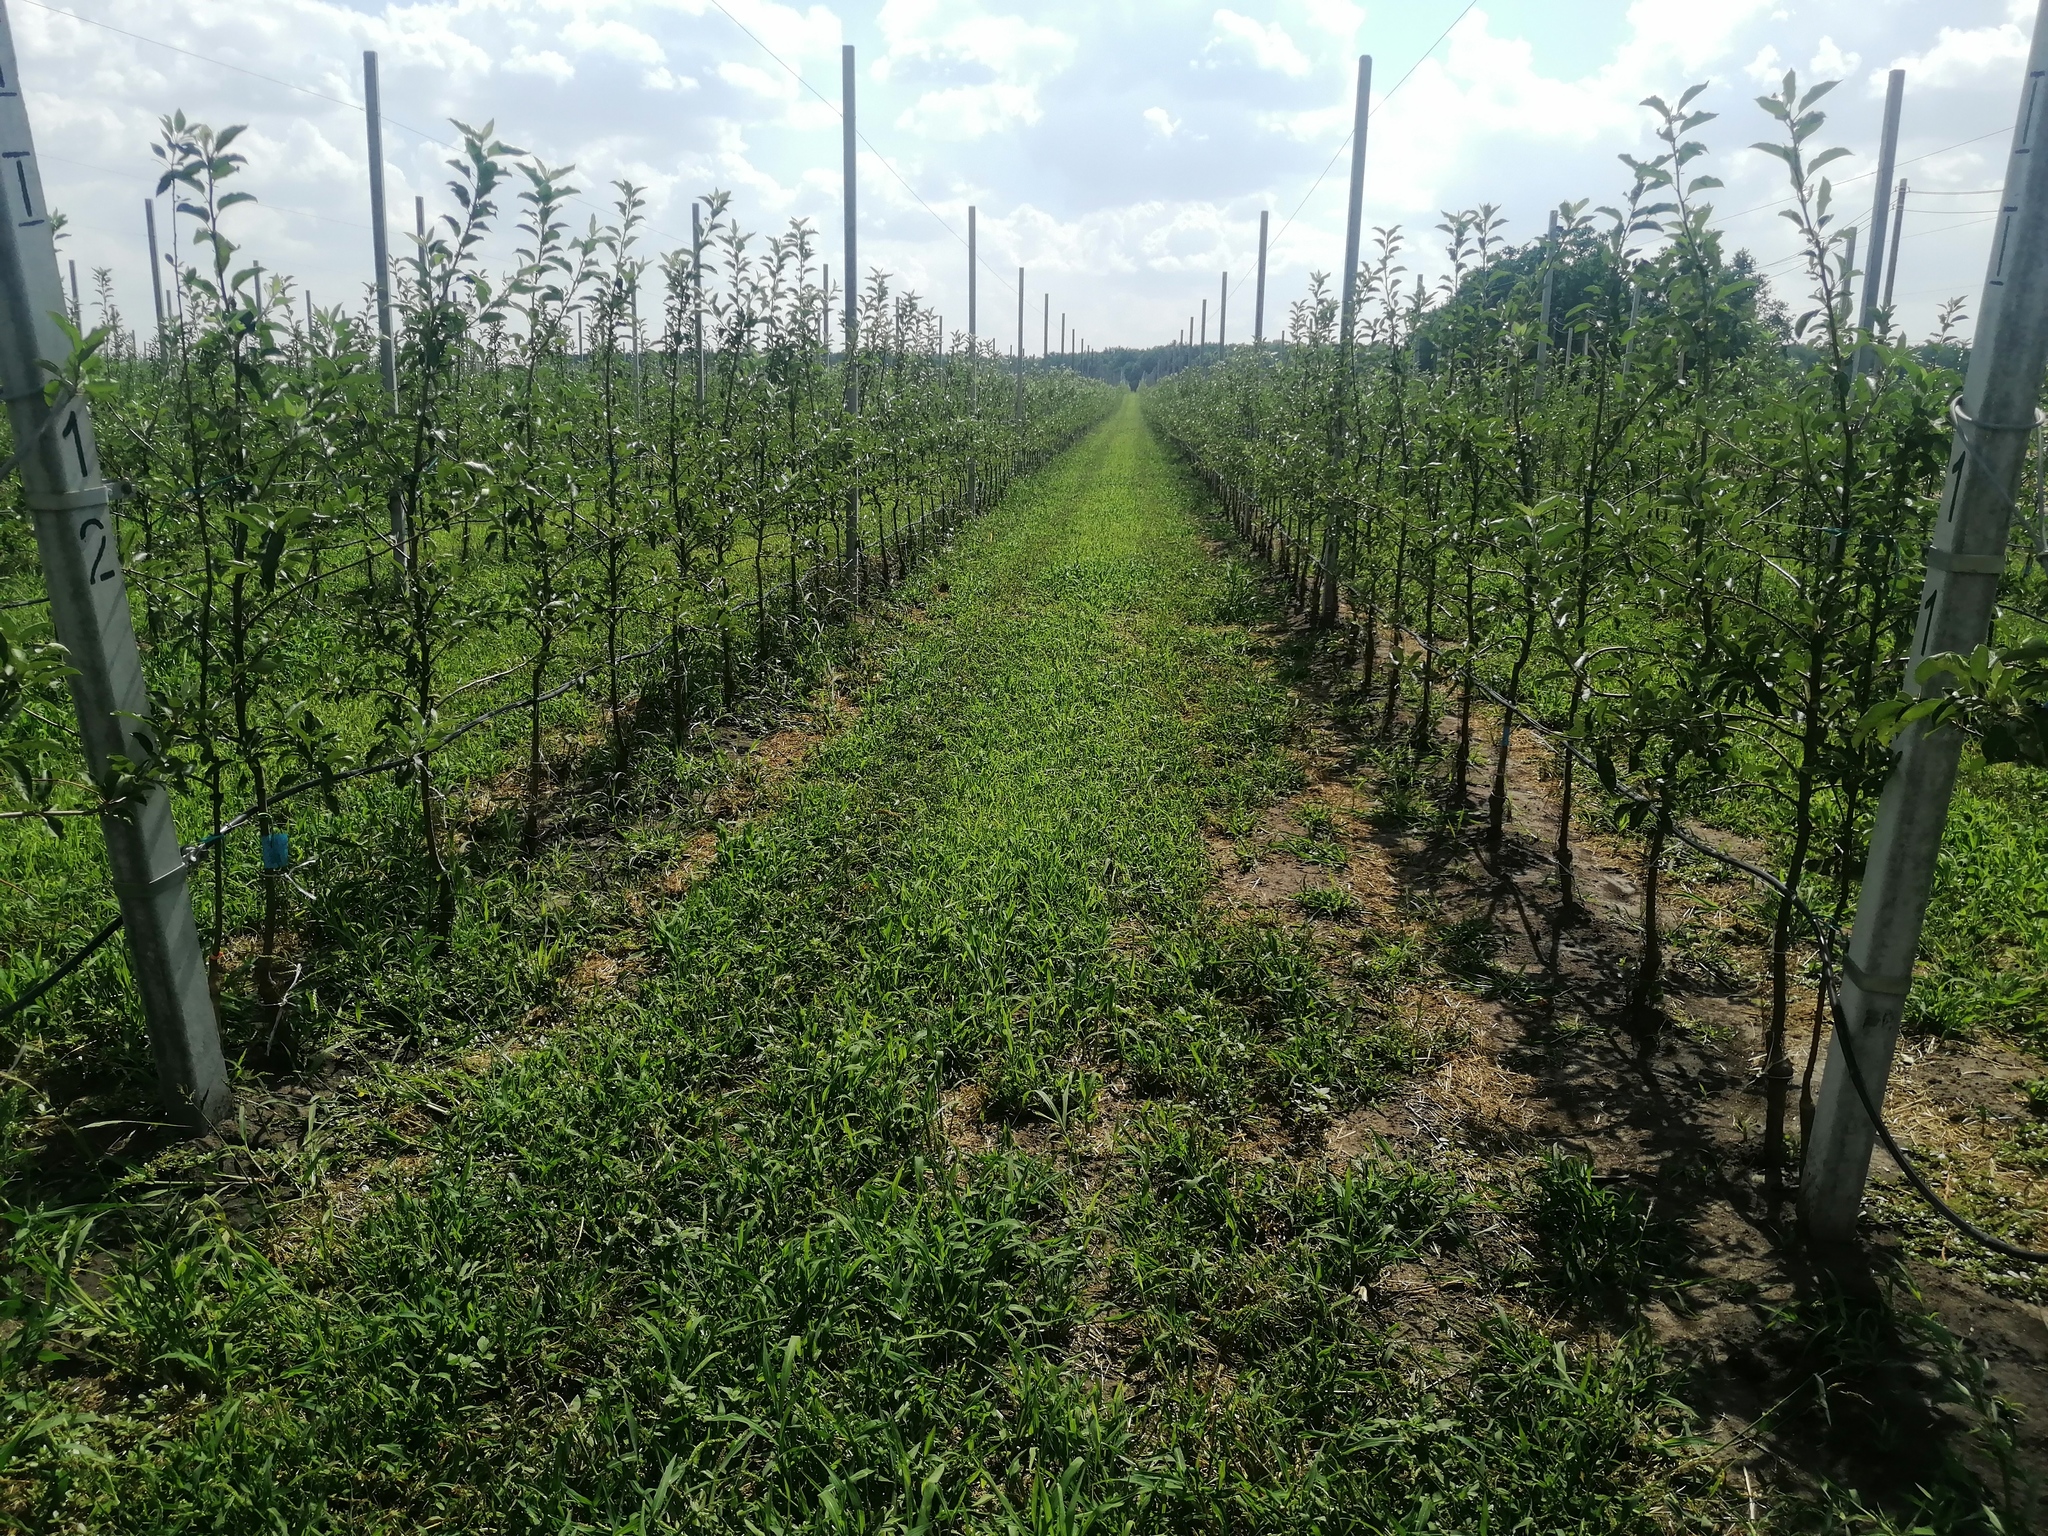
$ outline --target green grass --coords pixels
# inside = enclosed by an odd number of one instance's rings
[[[655,972],[636,993],[592,994],[568,1026],[493,1065],[426,1078],[437,1113],[400,1158],[323,1187],[314,1136],[299,1153],[299,1199],[236,1226],[203,1200],[119,1213],[136,1242],[97,1250],[77,1214],[13,1212],[0,1448],[0,1510],[23,1529],[118,1531],[1420,1531],[1725,1529],[1655,1355],[1636,1341],[1562,1343],[1525,1311],[1478,1309],[1431,1342],[1366,1298],[1386,1267],[1471,1243],[1471,1193],[1383,1152],[1343,1167],[1249,1156],[1254,1127],[1314,1145],[1327,1110],[1366,1099],[1409,1066],[1419,1046],[1309,958],[1295,917],[1254,924],[1210,909],[1203,817],[1226,822],[1294,787],[1291,704],[1246,630],[1243,584],[1201,547],[1201,503],[1129,405],[920,574],[858,719],[819,748],[774,814],[726,828],[707,877],[650,918]]]

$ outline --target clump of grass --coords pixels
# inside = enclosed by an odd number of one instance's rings
[[[1643,1298],[1660,1279],[1664,1243],[1646,1202],[1634,1193],[1604,1185],[1585,1158],[1553,1149],[1547,1152],[1531,1174],[1527,1216],[1542,1249],[1545,1286],[1560,1298],[1605,1304],[1624,1303]]]
[[[1297,896],[1298,904],[1312,916],[1328,920],[1340,920],[1352,914],[1355,909],[1355,902],[1349,891],[1333,882],[1327,885],[1304,888]]]
[[[1406,935],[1367,934],[1352,965],[1353,973],[1360,981],[1373,988],[1383,990],[1417,978],[1423,974],[1428,964],[1427,946],[1417,937]]]
[[[1024,1042],[1014,1042],[990,1061],[981,1074],[985,1111],[990,1117],[1018,1124],[1031,1121],[1048,1123],[1063,1131],[1073,1130],[1093,1119],[1103,1086],[1100,1074],[1075,1067],[1061,1067]]]
[[[1334,1284],[1346,1287],[1373,1280],[1387,1265],[1457,1246],[1465,1240],[1464,1220],[1471,1202],[1451,1176],[1396,1158],[1383,1143],[1375,1157],[1355,1159],[1325,1179],[1308,1184],[1289,1203],[1287,1214]]]
[[[1387,764],[1377,776],[1375,784],[1375,801],[1371,814],[1372,822],[1383,830],[1397,832],[1412,831],[1427,825],[1432,813],[1428,782],[1422,771],[1404,755]]]

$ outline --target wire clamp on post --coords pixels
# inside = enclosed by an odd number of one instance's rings
[[[24,491],[23,499],[33,513],[63,514],[106,508],[112,500],[108,487],[102,483],[73,492],[46,492]]]
[[[1903,975],[1881,975],[1865,972],[1852,957],[1845,953],[1841,958],[1839,971],[1865,993],[1903,998],[1909,994],[1911,982],[1910,973]]]
[[[2037,408],[2030,420],[2024,423],[1996,423],[1979,420],[1970,416],[1963,407],[1962,397],[1959,393],[1950,401],[1949,414],[1953,425],[1966,436],[1980,432],[2003,433],[2031,433],[2048,421],[2048,414]]]
[[[2008,563],[2003,555],[1970,555],[1929,546],[1922,552],[1927,569],[1953,574],[2002,575]]]
[[[161,888],[175,881],[181,881],[187,878],[191,866],[182,859],[176,865],[143,881],[125,881],[116,879],[109,883],[118,895],[125,898],[146,899],[152,896]]]

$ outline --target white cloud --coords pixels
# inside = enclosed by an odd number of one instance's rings
[[[1669,71],[1691,74],[1725,59],[1735,36],[1769,5],[1769,0],[1718,0],[1712,4],[1701,4],[1696,0],[1635,0],[1626,13],[1629,33],[1600,73],[1613,80],[1651,78],[1668,82]]]
[[[1860,63],[1860,54],[1842,51],[1831,36],[1824,35],[1820,40],[1818,48],[1809,63],[1809,71],[1815,79],[1843,78],[1854,72]]]
[[[1275,215],[1269,334],[1311,270],[1335,266],[1342,239],[1343,160],[1281,232],[1350,129],[1350,74],[1369,0],[1144,0],[1134,8],[1061,0],[532,0],[185,0],[175,34],[159,0],[97,0],[87,9],[113,26],[192,49],[197,58],[33,7],[16,7],[14,32],[53,199],[75,216],[65,254],[114,269],[129,319],[150,310],[135,198],[155,184],[146,147],[162,111],[250,125],[244,186],[262,199],[233,216],[251,258],[300,277],[322,303],[359,302],[367,257],[365,172],[358,61],[364,47],[381,51],[387,114],[390,195],[405,228],[415,194],[445,209],[447,119],[485,120],[553,165],[576,163],[574,222],[609,216],[607,184],[623,176],[649,187],[650,244],[664,250],[688,237],[690,197],[728,186],[746,227],[769,230],[800,214],[836,245],[838,46],[861,40],[867,130],[877,149],[958,228],[972,200],[996,264],[1024,262],[1077,327],[1099,342],[1170,337],[1222,269],[1240,273],[1253,259],[1260,210]],[[1852,0],[1624,0],[1597,26],[1562,29],[1482,2],[1390,98],[1414,54],[1385,47],[1366,167],[1367,222],[1408,227],[1410,265],[1434,277],[1439,210],[1501,201],[1514,240],[1538,234],[1544,208],[1566,197],[1611,201],[1627,181],[1615,152],[1655,152],[1641,98],[1711,82],[1697,106],[1722,116],[1702,129],[1731,240],[1771,264],[1789,252],[1772,204],[1783,195],[1783,168],[1742,147],[1775,131],[1749,101],[1792,64],[1851,62],[1860,87],[1830,97],[1825,141],[1857,150],[1845,178],[1868,164],[1886,60],[1910,72],[1903,156],[1917,188],[1985,188],[1998,179],[2002,141],[1976,138],[2010,118],[2033,0],[1950,0],[1919,6]],[[964,311],[964,266],[955,243],[877,161],[863,155],[863,260],[895,272],[957,320]],[[1917,335],[1940,297],[1977,287],[1988,228],[1932,203],[1907,217],[1898,296]],[[822,103],[723,15],[722,7],[829,99]],[[314,97],[218,68],[214,58],[306,87]],[[510,260],[511,215],[492,239],[491,261]],[[1868,206],[1868,184],[1840,182],[1845,203]],[[1427,43],[1455,6],[1413,40]]]
[[[2012,66],[2024,62],[2028,52],[2028,37],[2019,25],[2008,23],[1971,29],[1942,26],[1934,44],[1921,53],[1898,58],[1892,67],[1906,70],[1909,87],[1936,88],[1952,87],[1974,82],[1986,75],[2002,71],[2009,75]],[[1873,80],[1881,80],[1882,71],[1873,75]]]
[[[1034,88],[1028,84],[998,83],[924,92],[915,105],[899,116],[898,125],[936,138],[977,139],[1013,126],[1035,124],[1043,114]]]
[[[575,68],[562,54],[550,49],[531,52],[522,45],[514,48],[503,67],[508,73],[537,75],[560,82],[570,80],[575,75]]]
[[[1271,70],[1293,77],[1305,76],[1311,67],[1308,59],[1278,22],[1264,25],[1228,9],[1219,9],[1214,14],[1213,25],[1218,36],[1209,43],[1207,51],[1214,51],[1222,41],[1244,45],[1259,68]]]
[[[660,44],[649,34],[616,20],[594,22],[585,16],[576,16],[562,28],[561,42],[578,52],[605,53],[628,61],[654,66],[665,64],[666,54]]]
[[[1776,47],[1766,44],[1744,69],[1744,73],[1759,85],[1775,91],[1781,84],[1787,65]]]
[[[886,0],[876,18],[888,46],[872,72],[881,81],[905,74],[938,80],[896,118],[897,126],[934,138],[973,139],[1013,127],[1037,123],[1043,114],[1038,94],[1047,81],[1067,68],[1075,56],[1078,40],[1069,33],[1013,15],[997,15],[934,0]]]
[[[794,97],[800,89],[798,83],[786,74],[750,64],[727,60],[718,64],[716,72],[719,78],[726,83],[766,98],[786,100]]]
[[[1304,9],[1312,25],[1347,44],[1365,19],[1365,12],[1350,0],[1306,0]]]

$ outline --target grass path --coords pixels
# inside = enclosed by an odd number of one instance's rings
[[[918,577],[857,719],[817,748],[775,813],[727,830],[707,874],[653,918],[657,971],[636,993],[594,1000],[572,1031],[470,1082],[431,1147],[367,1206],[281,1258],[205,1222],[170,1234],[97,1290],[91,1399],[57,1367],[9,1410],[20,1428],[0,1507],[27,1528],[144,1531],[1158,1530],[1621,1531],[1715,1528],[1653,1360],[1635,1345],[1560,1345],[1527,1309],[1443,1303],[1444,1326],[1421,1332],[1369,1301],[1386,1268],[1473,1249],[1481,1199],[1445,1173],[1382,1156],[1334,1166],[1320,1152],[1324,1118],[1399,1074],[1419,1045],[1301,943],[1288,918],[1241,916],[1215,901],[1205,833],[1262,811],[1295,786],[1293,706],[1249,628],[1259,597],[1204,548],[1200,502],[1131,403]]]

